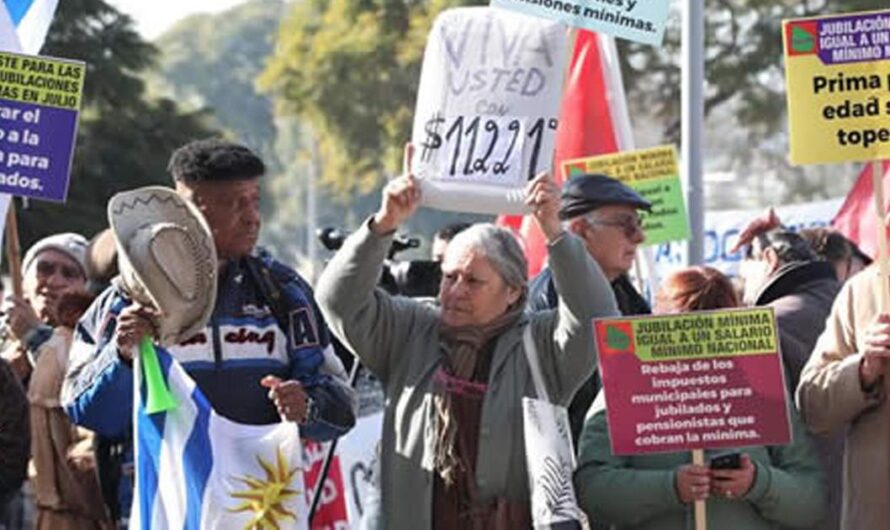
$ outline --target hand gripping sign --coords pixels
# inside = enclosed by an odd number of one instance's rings
[[[550,169],[560,107],[568,34],[564,25],[506,11],[482,7],[449,9],[438,16],[429,35],[424,57],[412,136],[414,173],[422,181],[423,205],[446,210],[494,214],[525,214],[524,186],[537,172]]]

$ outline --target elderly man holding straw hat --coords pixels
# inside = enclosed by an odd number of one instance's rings
[[[68,413],[75,421],[108,436],[124,434],[129,428],[133,385],[131,364],[141,338],[149,333],[180,362],[219,414],[239,423],[260,425],[284,421],[299,422],[302,436],[322,441],[347,433],[355,422],[355,399],[342,366],[332,350],[325,321],[317,310],[310,287],[295,271],[255,249],[261,222],[259,209],[260,179],[266,170],[261,160],[246,147],[217,139],[191,142],[174,152],[169,166],[177,189],[145,188],[116,196],[109,205],[109,216],[120,256],[121,276],[101,295],[80,322],[64,393]]]

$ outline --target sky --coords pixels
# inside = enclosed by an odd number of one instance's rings
[[[244,0],[105,0],[120,11],[130,15],[136,22],[138,30],[144,38],[151,40],[158,36],[178,21],[194,13],[213,13],[225,10],[233,6],[244,2]]]

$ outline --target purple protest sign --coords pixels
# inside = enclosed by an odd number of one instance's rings
[[[823,64],[842,64],[886,59],[890,58],[890,12],[847,16],[818,20],[819,50],[818,54]]]
[[[80,62],[0,52],[0,193],[64,202],[67,195],[82,94],[85,65]]]
[[[837,65],[880,61],[890,59],[890,10],[877,12],[794,20],[788,22],[785,26],[786,49],[788,56],[817,55],[822,65]]]

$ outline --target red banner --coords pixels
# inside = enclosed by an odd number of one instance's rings
[[[332,462],[322,490],[322,495],[320,501],[310,525],[311,530],[350,530],[350,525],[348,520],[344,490],[339,458],[335,456]],[[305,475],[308,502],[311,503],[327,451],[325,445],[312,441],[304,440],[304,448],[308,469]]]
[[[613,68],[605,61],[600,38],[596,33],[578,29],[575,47],[564,89],[554,157],[554,179],[561,184],[564,178],[559,169],[565,160],[618,152],[620,143],[615,122],[618,114],[626,114],[626,103],[620,96],[621,91],[613,85],[620,82],[621,74],[617,67]],[[531,217],[501,216],[497,224],[516,230],[523,240],[529,266],[529,277],[535,276],[543,267],[547,256],[545,238]]]
[[[878,250],[876,235],[879,229],[878,227],[873,194],[872,163],[867,163],[863,168],[857,180],[835,218],[832,222],[832,226],[856,244],[866,254],[875,258]],[[890,171],[890,161],[883,161],[882,165],[885,200],[890,200],[890,191],[887,176]]]

